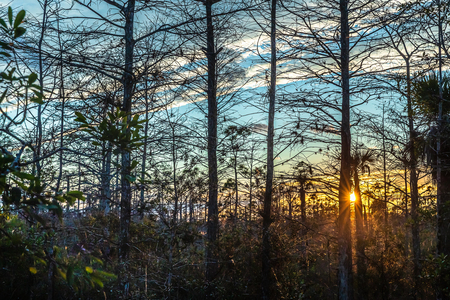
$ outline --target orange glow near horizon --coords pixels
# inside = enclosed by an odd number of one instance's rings
[[[355,202],[356,198],[355,193],[354,195],[354,191],[351,195],[350,193],[350,200],[351,202]]]

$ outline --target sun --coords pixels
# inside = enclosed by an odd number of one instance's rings
[[[355,193],[354,195],[354,191],[351,195],[350,193],[350,200],[351,202],[355,202],[356,198]]]

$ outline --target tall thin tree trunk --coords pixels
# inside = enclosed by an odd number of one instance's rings
[[[189,222],[191,223],[193,222],[194,204],[193,206],[192,191],[189,195]]]
[[[122,149],[121,166],[121,190],[120,213],[120,226],[119,249],[119,257],[124,269],[125,276],[121,282],[125,298],[129,295],[129,286],[128,269],[127,267],[130,249],[130,233],[129,231],[131,219],[131,207],[132,195],[131,186],[129,178],[130,176],[131,154],[128,150]],[[123,75],[123,81],[124,95],[121,110],[125,112],[127,116],[127,123],[131,118],[132,98],[134,82],[133,79],[133,59],[134,41],[133,37],[134,27],[135,0],[129,0],[123,8],[125,20],[124,34],[125,46],[125,67]]]
[[[405,224],[407,224],[409,216],[408,209],[408,188],[407,169],[407,165],[405,161],[404,172],[405,179],[404,177],[405,191]],[[410,236],[409,231],[407,228],[405,231],[405,256],[408,257],[409,255],[409,238]]]
[[[207,0],[204,2],[206,10],[207,34],[207,70],[208,76],[207,80],[208,122],[208,168],[209,188],[208,211],[207,241],[206,256],[206,279],[208,288],[206,297],[209,299],[215,299],[213,282],[218,272],[218,255],[217,251],[218,223],[218,185],[217,162],[217,100],[216,96],[217,92],[216,77],[216,60],[215,43],[212,10],[213,0]]]
[[[305,187],[303,183],[300,188],[300,194],[301,214],[301,218],[303,225],[306,225],[306,196]]]
[[[115,196],[116,208],[117,212],[119,212],[120,206],[119,201],[120,203],[119,192],[120,194],[119,187],[120,172],[117,172],[116,175],[115,186],[114,191],[115,189]],[[116,157],[116,165],[119,165],[120,159],[120,154],[117,154]]]
[[[179,220],[182,221],[183,217],[183,208],[182,197],[179,197]]]
[[[383,169],[384,189],[384,224],[386,228],[385,229],[386,233],[385,236],[387,236],[388,215],[387,194],[387,180],[386,159],[386,151],[385,134],[384,136],[385,128],[385,107],[383,103],[382,127],[383,136],[382,134],[383,160]]]
[[[308,231],[306,225],[307,220],[306,217],[306,195],[305,186],[306,182],[302,182],[300,188],[300,198],[301,216],[302,226],[301,233],[302,237],[301,248],[302,253],[303,265],[307,268],[308,264],[307,249],[307,236],[306,236]],[[307,273],[305,275],[307,276],[308,271],[307,269]],[[290,206],[290,211],[291,209],[291,204]]]
[[[363,214],[361,194],[359,180],[359,176],[358,171],[355,167],[354,174],[355,211],[356,235],[357,270],[358,294],[358,299],[367,299],[368,297],[367,293],[366,270],[365,250],[364,239],[365,237],[363,221]]]
[[[61,36],[59,28],[59,16],[57,21],[58,31],[58,41],[60,53],[60,91],[59,95],[61,102],[61,114],[60,137],[60,148],[63,148],[64,144],[64,129],[65,97],[64,74],[63,69],[64,71],[63,64],[63,48],[61,40]],[[59,154],[59,172],[56,187],[56,192],[59,193],[63,172],[63,151],[61,150]]]
[[[445,182],[447,181],[442,179],[448,179],[449,171],[442,171],[448,166],[443,164],[441,158],[442,154],[441,153],[441,137],[444,126],[443,121],[443,104],[444,100],[443,95],[443,73],[442,48],[444,44],[442,24],[442,12],[441,14],[442,7],[441,0],[438,0],[439,12],[438,18],[439,18],[438,28],[439,44],[439,50],[438,54],[439,58],[439,101],[438,124],[437,151],[437,164],[436,168],[437,174],[437,217],[438,221],[437,230],[437,254],[450,255],[450,201],[449,189],[441,183]]]
[[[252,188],[253,174],[253,147],[252,145],[250,167],[250,171],[249,196],[249,221],[253,220],[252,219],[252,200],[253,192]]]
[[[100,208],[102,212],[106,215],[109,213],[110,209],[111,189],[110,185],[111,175],[111,166],[112,146],[110,142],[106,142],[106,148],[104,144],[102,153],[103,157],[102,158],[102,163],[101,186],[101,191]]]
[[[406,60],[407,84],[407,99],[408,119],[409,135],[410,143],[409,147],[410,153],[410,176],[411,198],[411,206],[412,228],[413,252],[415,287],[415,293],[417,293],[419,286],[419,277],[421,268],[420,259],[420,244],[418,211],[418,183],[416,167],[417,162],[416,161],[415,144],[416,134],[414,126],[414,113],[412,108],[411,89],[411,81],[409,60]]]
[[[146,76],[145,83],[145,108],[146,106],[145,120],[146,120],[144,128],[144,139],[142,162],[141,176],[142,184],[141,182],[140,200],[141,214],[141,218],[145,217],[144,216],[145,198],[145,180],[147,153],[148,130],[149,128],[149,112],[148,89],[148,76]]]
[[[180,211],[180,221],[182,221],[182,206],[178,207],[179,203],[178,188],[176,172],[177,154],[176,150],[175,129],[173,124],[171,124],[172,130],[172,159],[173,175],[174,195],[174,208],[173,219],[172,221],[174,226],[176,224],[177,220],[177,214],[178,208]]]
[[[237,161],[237,153],[235,153],[234,156],[234,168],[235,186],[235,211],[234,216],[236,220],[238,216],[239,194],[238,196],[238,178]]]
[[[341,135],[341,166],[340,171],[339,194],[338,246],[339,250],[338,278],[339,292],[339,300],[353,300],[352,268],[352,246],[350,212],[351,174],[351,169],[350,165],[351,157],[350,151],[351,147],[350,117],[349,64],[350,49],[349,48],[349,34],[348,11],[348,0],[340,0],[341,38],[340,36],[341,56],[342,108]]]
[[[274,164],[274,151],[273,147],[274,133],[275,102],[276,90],[277,69],[276,36],[276,14],[277,0],[271,0],[271,29],[270,33],[271,51],[269,101],[268,129],[267,136],[267,168],[266,187],[264,199],[263,222],[262,260],[262,296],[263,300],[275,299],[275,280],[272,268],[271,259],[271,237],[270,226],[272,222],[271,212],[272,208]]]
[[[79,157],[78,166],[78,191],[81,191],[81,157]],[[78,214],[80,214],[80,201],[78,198]]]
[[[44,72],[43,59],[42,55],[43,53],[42,46],[44,39],[47,23],[47,15],[48,1],[44,0],[42,6],[43,8],[41,30],[40,37],[38,43],[39,68],[39,78],[40,92],[43,96],[44,88]],[[35,158],[39,158],[41,155],[43,129],[42,126],[42,111],[43,109],[42,104],[38,104],[37,119],[37,135],[36,148],[34,153]],[[41,177],[41,161],[36,161],[36,169],[37,177]]]
[[[441,141],[442,119],[443,92],[442,89],[442,56],[441,37],[442,33],[441,8],[441,2],[442,1],[438,0],[438,54],[439,66],[438,70],[439,90],[438,118],[437,123],[437,137],[436,154],[437,158],[436,167],[436,176],[437,192],[436,196],[437,200],[437,255],[445,253],[445,248],[444,250],[445,243],[443,243],[443,234],[446,230],[442,221],[443,204],[442,193],[442,180],[441,151]],[[450,249],[446,250],[450,252]]]
[[[442,56],[442,47],[444,46],[441,11],[442,7],[441,0],[438,0],[438,37],[439,79],[439,101],[437,126],[438,128],[436,153],[437,157],[436,173],[437,185],[437,255],[450,255],[450,218],[449,189],[443,186],[443,180],[442,169],[446,169],[447,165],[442,166],[441,155],[441,137],[444,126],[443,121],[443,78],[442,69],[443,65]],[[443,289],[448,286],[448,282],[445,282],[445,276],[443,273],[439,278],[437,291],[436,292],[436,297],[438,300],[449,299],[450,297],[444,294]],[[448,180],[448,173],[447,169],[444,173],[444,178]]]
[[[42,21],[41,35],[39,39],[38,45],[39,57],[39,82],[40,88],[39,92],[43,95],[44,91],[44,60],[42,56],[42,44],[44,41],[45,31],[47,27],[47,10],[48,2],[49,1],[45,0],[43,4]],[[42,146],[42,104],[38,104],[37,121],[37,136],[35,156],[39,157],[41,156]],[[37,176],[41,178],[41,161],[37,161],[36,166]]]

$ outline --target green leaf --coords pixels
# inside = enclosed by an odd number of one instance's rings
[[[96,270],[96,274],[101,276],[105,278],[117,279],[116,278],[118,277],[114,274],[110,273],[104,271]]]
[[[73,276],[74,270],[73,266],[69,266],[66,273],[66,279],[69,285],[71,285],[73,282]]]
[[[12,24],[13,20],[13,15],[12,8],[10,7],[8,7],[8,19],[11,26],[12,26],[13,22]]]
[[[86,123],[86,117],[84,116],[79,112],[75,112],[75,114],[77,117],[75,120],[75,121],[83,123]]]
[[[126,180],[127,180],[131,183],[135,182],[136,181],[136,177],[135,176],[127,175],[125,176]]]
[[[86,266],[85,268],[86,272],[90,274],[93,273],[93,268],[89,266]]]
[[[9,89],[5,89],[5,90],[2,94],[0,98],[0,103],[2,103],[6,96],[7,90]]]
[[[30,216],[38,222],[45,226],[46,224],[46,223],[45,219],[44,219],[38,215],[29,210],[27,211]]]
[[[33,97],[29,99],[31,100],[29,101],[31,101],[38,104],[44,104],[44,102],[43,102],[41,97]]]
[[[45,267],[47,264],[47,262],[41,258],[36,256],[34,258],[36,259],[34,260],[44,265]]]
[[[12,178],[12,179],[18,186],[24,190],[27,190],[28,188],[27,186],[20,181]]]
[[[9,50],[11,51],[12,49],[9,44],[6,43],[2,41],[0,41],[0,46],[2,49]],[[1,18],[0,21],[2,20]]]
[[[84,197],[82,192],[80,191],[70,191],[66,193],[69,196],[75,197],[75,198],[83,200],[86,198]]]
[[[131,164],[130,170],[132,170],[138,165],[138,161],[134,160],[133,160]]]
[[[37,80],[38,77],[36,73],[31,73],[28,77],[28,84],[30,85]]]
[[[104,287],[104,285],[102,281],[98,278],[94,277],[93,277],[90,279],[102,288]]]
[[[11,190],[11,197],[12,201],[18,205],[20,202],[22,195],[22,191],[21,189],[17,187],[13,187]]]
[[[36,178],[31,174],[26,173],[17,171],[11,173],[15,174],[14,175],[21,179],[32,180]]]
[[[25,10],[21,10],[17,15],[14,23],[14,28],[17,28],[22,22],[24,18],[26,13]]]
[[[5,29],[7,29],[7,25],[5,21],[1,18],[0,19],[0,25]]]
[[[94,256],[93,258],[92,256],[92,260],[100,264],[101,265],[103,265],[103,261],[100,259]]]
[[[26,29],[22,27],[19,27],[15,29],[14,32],[14,38],[17,38],[23,35],[26,31]]]
[[[67,281],[67,274],[62,270],[59,268],[57,268],[57,271],[62,278]]]
[[[37,273],[37,269],[34,267],[30,267],[29,270],[32,274],[36,274]]]

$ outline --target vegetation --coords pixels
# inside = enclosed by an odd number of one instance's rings
[[[29,0],[40,9],[29,14],[16,1],[0,8],[0,149],[0,296],[6,299],[450,299],[450,146],[449,3],[445,1],[331,0],[255,1],[227,0],[170,1],[101,0],[95,1]]]

